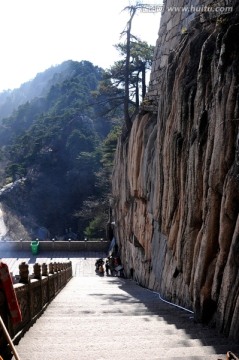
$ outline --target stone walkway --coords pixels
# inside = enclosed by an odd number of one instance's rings
[[[74,260],[74,277],[51,303],[43,314],[23,337],[16,348],[21,360],[54,360],[58,359],[77,360],[153,360],[158,359],[181,360],[201,360],[205,359],[209,360],[225,359],[225,354],[229,350],[239,353],[239,347],[234,346],[227,340],[218,336],[213,331],[194,322],[191,314],[160,301],[158,295],[137,285],[134,281],[115,277],[101,277],[95,274],[94,267],[95,259],[85,256]]]
[[[64,251],[64,253],[61,251],[48,251],[42,252],[38,255],[33,255],[30,251],[14,251],[6,251],[2,254],[0,254],[0,257],[2,257],[2,261],[8,264],[10,272],[15,276],[19,274],[19,266],[22,262],[26,262],[29,266],[29,274],[31,275],[33,272],[33,265],[36,263],[42,264],[45,263],[49,264],[51,262],[60,262],[71,261],[73,268],[73,276],[77,274],[81,273],[82,276],[90,275],[94,274],[94,264],[96,259],[100,257],[104,258],[106,256],[104,253],[96,252],[90,252]]]

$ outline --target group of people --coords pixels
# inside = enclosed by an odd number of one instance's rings
[[[119,276],[123,277],[123,267],[121,263],[121,261],[119,257],[115,257],[109,256],[105,261],[101,258],[96,260],[95,264],[96,268],[96,273],[98,273],[100,275],[104,275],[105,271],[107,276]]]

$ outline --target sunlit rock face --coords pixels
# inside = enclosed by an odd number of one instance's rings
[[[115,231],[126,273],[133,276],[141,284],[155,290],[159,291],[164,298],[193,310],[197,320],[215,325],[219,331],[239,342],[239,158],[239,136],[238,132],[239,116],[239,5],[232,1],[233,11],[223,15],[216,13],[198,13],[193,16],[189,14],[183,19],[176,13],[164,11],[161,23],[148,95],[138,116],[134,121],[130,134],[121,138],[118,145],[113,176],[113,204],[115,219]],[[194,1],[198,6],[208,2],[202,1]],[[174,1],[166,1],[166,5],[171,5]]]

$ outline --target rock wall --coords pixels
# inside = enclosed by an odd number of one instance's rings
[[[118,144],[113,175],[113,208],[115,219],[115,233],[125,270],[128,276],[132,275],[142,285],[160,292],[162,296],[171,301],[194,310],[196,320],[216,326],[220,332],[239,342],[239,148],[239,44],[238,40],[239,26],[239,5],[232,1],[233,11],[226,13],[211,11],[192,12],[168,11],[169,7],[175,5],[175,1],[164,2],[165,10],[162,17],[149,90],[140,113],[134,121],[130,135],[121,137]],[[177,5],[203,6],[210,5],[209,1],[192,1],[177,1]]]

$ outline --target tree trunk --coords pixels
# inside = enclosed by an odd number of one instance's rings
[[[146,94],[146,74],[145,63],[142,63],[142,101],[143,101]]]
[[[127,36],[126,49],[126,57],[125,76],[125,88],[124,107],[124,111],[125,123],[128,131],[129,130],[130,131],[132,124],[129,112],[129,84],[130,64],[130,52],[131,32],[131,27],[132,21],[137,9],[135,8],[131,8],[130,11],[130,18],[127,24],[127,28],[126,32]]]
[[[135,98],[136,110],[140,109],[139,108],[139,100],[140,102],[139,97],[139,71],[136,78],[135,93]]]

